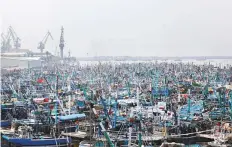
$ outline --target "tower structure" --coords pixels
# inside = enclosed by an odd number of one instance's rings
[[[60,55],[63,60],[63,56],[64,42],[64,30],[63,25],[61,29],[60,43],[59,45],[60,49]]]

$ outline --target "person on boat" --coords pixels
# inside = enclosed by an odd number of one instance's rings
[[[78,132],[79,130],[79,121],[78,120],[75,122],[76,126],[75,132]]]

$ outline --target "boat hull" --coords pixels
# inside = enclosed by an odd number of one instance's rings
[[[7,120],[1,120],[0,127],[9,127],[11,124],[11,122]]]
[[[66,145],[70,143],[71,143],[71,139],[69,138],[61,138],[57,139],[53,138],[49,139],[38,139],[22,138],[16,138],[10,137],[7,135],[2,135],[2,138],[8,142],[14,144],[21,146],[32,146],[30,147],[34,146],[38,147],[39,146],[50,146],[48,147],[59,145]]]
[[[35,146],[21,146],[24,147],[67,147],[67,144],[62,144],[64,145],[49,145]]]

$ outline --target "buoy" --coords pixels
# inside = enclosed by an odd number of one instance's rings
[[[130,122],[134,122],[134,118],[130,118],[129,120]]]
[[[41,78],[37,80],[37,83],[43,83],[43,79]]]
[[[49,109],[50,108],[51,111],[54,107],[53,105],[50,105]]]
[[[49,98],[44,98],[44,102],[49,102]]]

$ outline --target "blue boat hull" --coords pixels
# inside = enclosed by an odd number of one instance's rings
[[[22,138],[12,138],[6,135],[2,135],[2,138],[8,142],[14,144],[21,146],[45,146],[58,145],[67,144],[71,143],[71,138],[64,138],[54,139],[56,138],[48,139],[38,139]]]
[[[1,120],[0,128],[1,127],[9,127],[11,125],[10,121],[6,120]]]

